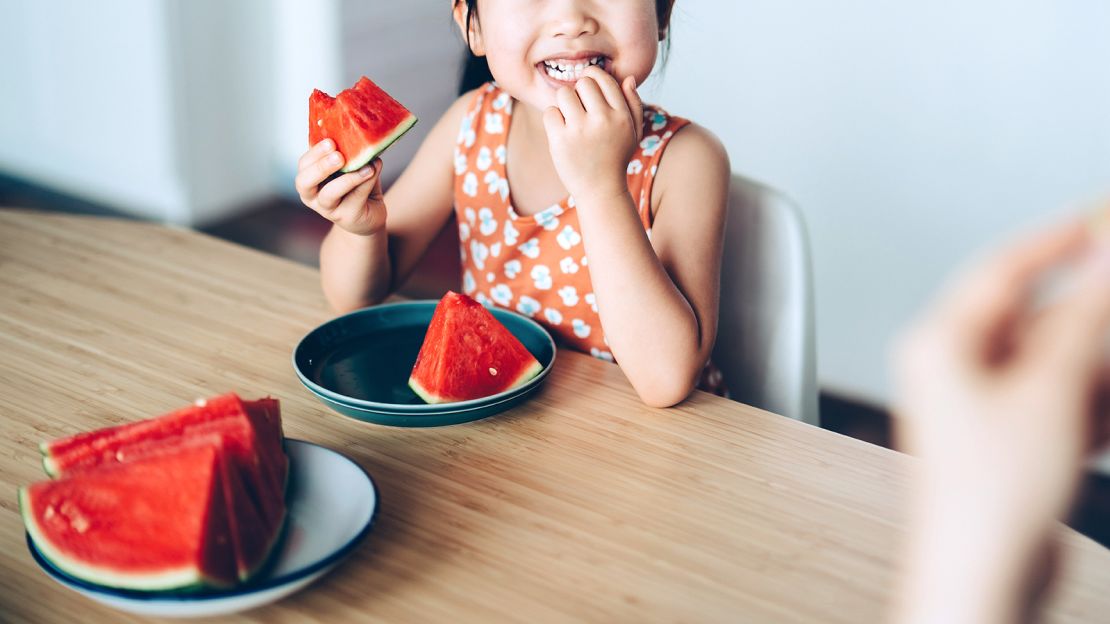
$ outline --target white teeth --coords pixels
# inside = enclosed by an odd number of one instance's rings
[[[568,63],[551,60],[542,61],[547,74],[555,79],[567,82],[575,81],[583,76],[585,69],[591,66],[604,66],[604,56],[597,56],[580,63]]]

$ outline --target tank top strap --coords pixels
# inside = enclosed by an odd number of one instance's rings
[[[491,81],[475,90],[473,97],[466,110],[461,122],[456,142],[456,160],[460,154],[468,155],[494,143],[504,146],[508,125],[508,118],[512,112],[513,102],[510,95]]]
[[[664,152],[671,139],[682,128],[691,122],[686,119],[671,115],[661,108],[650,105],[644,107],[643,124],[643,137],[630,160],[627,171],[629,188],[645,229],[650,230],[653,219],[651,200],[654,179]]]

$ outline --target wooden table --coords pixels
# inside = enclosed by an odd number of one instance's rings
[[[41,440],[157,414],[204,396],[235,390],[250,398],[270,393],[282,401],[287,435],[321,443],[351,456],[374,476],[383,502],[377,527],[349,560],[315,585],[279,603],[232,618],[251,622],[442,621],[872,622],[879,620],[889,595],[896,540],[900,537],[908,460],[899,454],[699,392],[678,408],[646,409],[615,366],[563,351],[543,391],[528,403],[501,415],[465,425],[419,431],[382,427],[346,419],[321,406],[298,382],[290,366],[291,349],[305,332],[332,316],[320,293],[316,270],[185,230],[117,220],[0,210],[0,492],[0,620],[58,622],[133,621],[57,585],[36,567],[25,548],[15,487],[43,478],[37,445]],[[1068,529],[1060,535],[1066,562],[1049,610],[1052,621],[1104,621],[1110,611],[1110,552]]]

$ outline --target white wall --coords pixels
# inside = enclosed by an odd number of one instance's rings
[[[298,158],[307,148],[308,124],[308,99],[314,87],[333,94],[346,86],[343,81],[343,26],[339,0],[274,0],[274,89],[272,95],[276,109],[270,132],[274,138],[274,148],[270,163],[277,191],[291,196],[295,195],[293,183]]]
[[[0,13],[0,82],[4,95],[0,99],[0,168],[99,201],[116,203],[153,216],[182,212],[187,204],[177,168],[171,86],[170,51],[163,42],[168,23],[164,3],[147,0],[116,0],[106,3],[63,0],[48,3],[18,0],[1,0]]]
[[[876,400],[887,398],[886,343],[938,286],[949,271],[972,250],[1069,203],[1110,189],[1110,4],[1102,0],[936,0],[926,3],[801,0],[681,0],[676,6],[671,59],[651,99],[714,130],[727,145],[735,169],[781,188],[799,202],[809,223],[816,267],[820,375],[823,385]]]
[[[0,80],[6,97],[0,98],[0,169],[146,218],[188,225],[203,224],[272,194],[274,184],[274,93],[274,23],[283,5],[263,0],[107,0],[98,3],[78,0],[0,0]],[[306,114],[299,123],[306,128]]]

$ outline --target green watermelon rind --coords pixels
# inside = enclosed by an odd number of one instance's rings
[[[39,448],[41,456],[41,461],[44,472],[51,478],[56,478],[59,473],[56,462],[54,459],[49,447],[49,443],[45,441],[39,443]]]
[[[447,402],[428,391],[414,378],[410,376],[408,381],[408,385],[425,403],[432,404],[437,404]]]
[[[409,387],[423,400],[427,403],[432,404],[442,404],[460,401],[453,399],[445,399],[435,394],[423,387],[415,377],[410,376],[408,383]],[[543,370],[543,365],[533,357],[533,361],[532,365],[522,371],[520,375],[501,392],[509,392],[519,387],[539,375]]]
[[[359,170],[383,152],[416,124],[418,120],[414,114],[409,113],[408,117],[401,121],[394,131],[376,143],[366,147],[358,154],[348,159],[341,172],[348,173]]]
[[[143,591],[176,591],[187,592],[209,587],[219,587],[227,585],[214,579],[207,578],[195,567],[181,569],[158,573],[145,573],[139,574],[118,572],[81,563],[65,555],[54,548],[38,525],[31,511],[28,487],[19,487],[19,505],[24,524],[36,548],[43,557],[59,570],[70,576],[91,583],[105,587]]]

